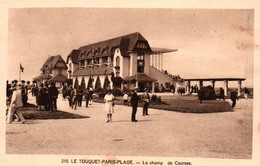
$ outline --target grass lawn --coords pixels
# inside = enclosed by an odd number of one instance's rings
[[[35,120],[36,119],[65,119],[82,118],[90,118],[87,116],[83,116],[66,112],[60,111],[58,110],[54,112],[42,110],[43,111],[38,111],[36,106],[31,104],[28,106],[23,108],[22,113],[25,119]]]
[[[228,102],[224,101],[216,100],[203,100],[203,104],[200,104],[197,96],[162,96],[161,99],[162,99],[162,103],[151,103],[149,104],[149,108],[155,108],[165,110],[181,112],[188,113],[205,113],[224,112],[232,112],[233,110]],[[123,105],[123,101],[121,96],[117,96],[115,102],[116,105]],[[104,100],[101,98],[95,98],[94,101],[97,102],[104,103]],[[142,106],[142,103],[140,101],[139,106]]]

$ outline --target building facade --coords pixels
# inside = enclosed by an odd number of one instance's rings
[[[177,87],[178,82],[173,80],[173,76],[163,70],[162,69],[162,63],[163,53],[176,51],[177,50],[161,49],[154,49],[150,47],[149,43],[139,32],[130,34],[80,47],[79,49],[73,50],[68,56],[66,61],[68,68],[68,78],[73,79],[73,86],[90,87],[91,85],[94,89],[103,88],[112,88],[123,89],[124,87],[130,89],[139,88],[140,92],[146,89],[153,91],[161,85],[166,89],[170,90],[170,86],[173,85]],[[159,58],[161,61],[158,62]]]
[[[67,66],[65,62],[61,56],[59,55],[55,56],[52,56],[47,59],[41,68],[41,74],[33,79],[39,83],[42,83],[46,81],[50,82],[54,82],[56,86],[58,88],[62,86],[62,82],[63,83],[66,81],[67,77]]]

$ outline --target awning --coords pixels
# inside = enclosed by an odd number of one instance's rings
[[[55,82],[65,82],[67,78],[67,77],[63,75],[59,75],[57,76],[52,78],[48,81]]]
[[[50,75],[42,74],[38,76],[33,78],[33,80],[40,80],[47,79],[51,79],[53,77]]]
[[[140,82],[148,82],[155,81],[157,80],[145,74],[140,74],[140,73],[136,75],[123,78],[123,80],[127,81],[131,81],[136,80]]]

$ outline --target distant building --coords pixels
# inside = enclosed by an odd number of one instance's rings
[[[52,56],[47,59],[41,68],[41,74],[33,79],[39,83],[42,83],[46,81],[53,82],[55,82],[56,87],[61,87],[62,83],[66,81],[67,79],[67,67],[65,62],[61,56],[59,55],[55,56]]]
[[[103,88],[117,88],[121,89],[124,87],[131,89],[138,88],[142,91],[146,88],[152,91],[159,89],[160,85],[164,86],[165,90],[170,90],[170,86],[173,85],[177,88],[179,83],[175,80],[173,75],[169,74],[167,71],[162,69],[163,63],[163,53],[178,51],[175,49],[167,49],[151,48],[148,42],[140,33],[136,32],[131,34],[91,44],[72,50],[68,56],[66,61],[68,68],[68,78],[73,79],[73,86],[93,87],[94,89]]]

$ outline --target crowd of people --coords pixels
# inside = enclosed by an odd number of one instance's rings
[[[13,119],[16,118],[23,124],[25,120],[21,112],[22,108],[27,106],[28,94],[30,92],[36,97],[36,101],[38,110],[41,111],[44,106],[44,110],[55,111],[57,110],[57,100],[59,93],[59,91],[53,82],[49,83],[47,82],[37,85],[35,81],[31,86],[30,81],[25,82],[23,79],[19,84],[17,80],[15,80],[10,83],[7,80],[6,89],[6,94],[7,116],[7,123],[12,123]],[[68,100],[68,103],[71,109],[77,109],[77,107],[82,107],[82,102],[84,97],[85,104],[85,108],[93,104],[93,89],[91,86],[88,88],[79,88],[81,87],[74,88],[70,85],[64,84],[61,88],[60,93],[61,91],[62,100],[64,101]],[[124,105],[132,106],[131,122],[137,122],[136,115],[138,104],[141,99],[143,110],[143,117],[148,115],[148,109],[150,101],[150,97],[147,89],[143,89],[146,91],[140,96],[137,95],[138,89],[135,89],[135,91],[131,93],[130,101],[128,101],[128,93],[125,93],[123,97]],[[112,115],[114,112],[114,105],[115,97],[112,93],[112,90],[108,90],[104,98],[105,104],[104,109],[106,113],[107,117],[107,122],[112,122]],[[234,89],[230,94],[230,98],[232,102],[232,108],[234,108],[238,99],[237,93]],[[202,90],[198,90],[198,97],[201,104],[206,92]],[[220,88],[219,96],[220,100],[225,100],[223,88]],[[250,92],[245,86],[244,94],[246,99],[250,93]],[[180,88],[177,92],[181,94],[182,89]]]

